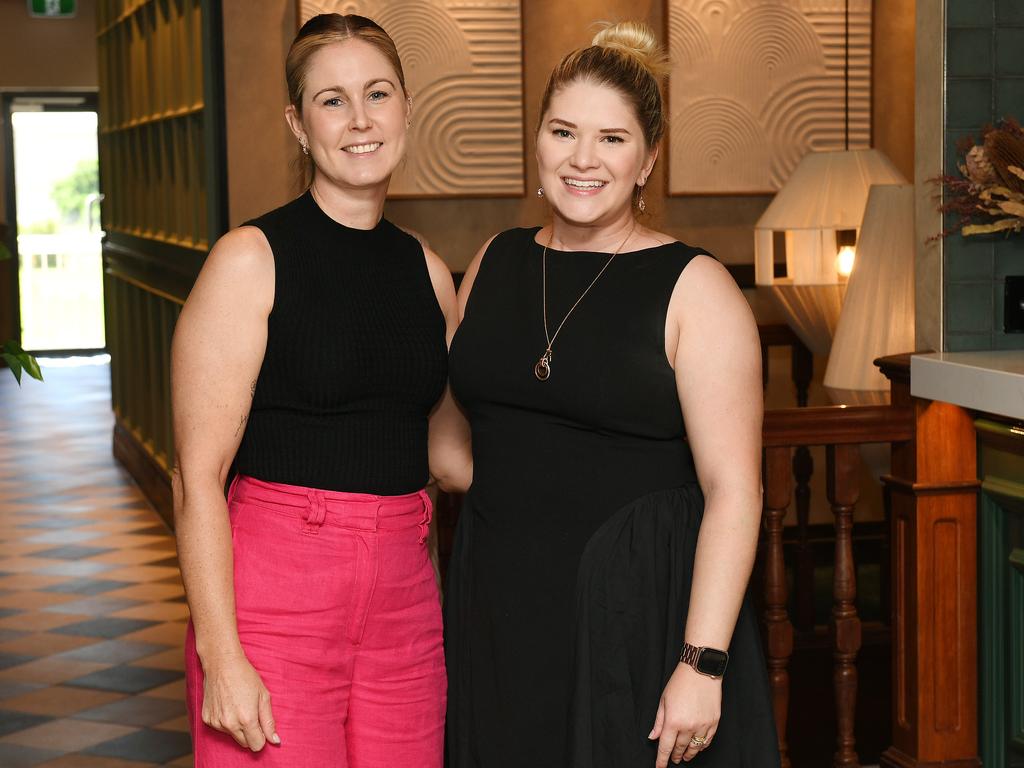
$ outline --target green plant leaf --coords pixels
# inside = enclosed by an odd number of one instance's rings
[[[37,359],[26,353],[22,353],[17,356],[27,374],[39,381],[43,381],[43,377]]]
[[[8,365],[20,386],[21,382],[22,364],[18,357],[13,354],[6,352],[0,353],[0,354]]]
[[[24,351],[18,342],[13,340],[9,340],[2,345],[3,351],[13,354],[22,354]]]

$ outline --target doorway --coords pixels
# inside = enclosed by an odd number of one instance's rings
[[[105,349],[99,184],[97,107],[95,94],[17,94],[3,95],[5,143],[7,242],[11,257],[17,259],[17,275],[12,298],[21,331],[21,346],[30,352],[54,355],[99,351]]]

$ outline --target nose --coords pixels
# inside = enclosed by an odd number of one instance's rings
[[[580,170],[588,170],[597,167],[599,164],[593,147],[590,142],[584,141],[578,141],[575,145],[573,153],[570,162],[573,168]]]
[[[349,127],[353,130],[366,130],[372,127],[372,121],[366,109],[365,104],[360,101],[355,101],[352,108],[352,113]]]

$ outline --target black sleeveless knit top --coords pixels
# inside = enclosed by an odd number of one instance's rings
[[[269,481],[329,490],[394,495],[417,491],[428,481],[427,430],[429,413],[443,392],[447,374],[445,321],[433,289],[419,241],[383,219],[371,230],[351,229],[329,218],[307,191],[299,199],[247,223],[263,231],[273,251],[275,266],[275,299],[269,319],[266,349],[247,425],[234,463],[238,473]]]

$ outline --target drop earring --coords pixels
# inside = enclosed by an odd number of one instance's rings
[[[545,192],[543,187],[538,187],[537,191],[536,193],[538,198],[542,198],[545,196]]]
[[[304,137],[300,139],[300,144],[303,154],[309,156],[309,150],[307,141]]]
[[[639,191],[637,204],[638,210],[642,213],[646,212],[646,206],[645,202],[643,198],[643,187],[641,184]]]

